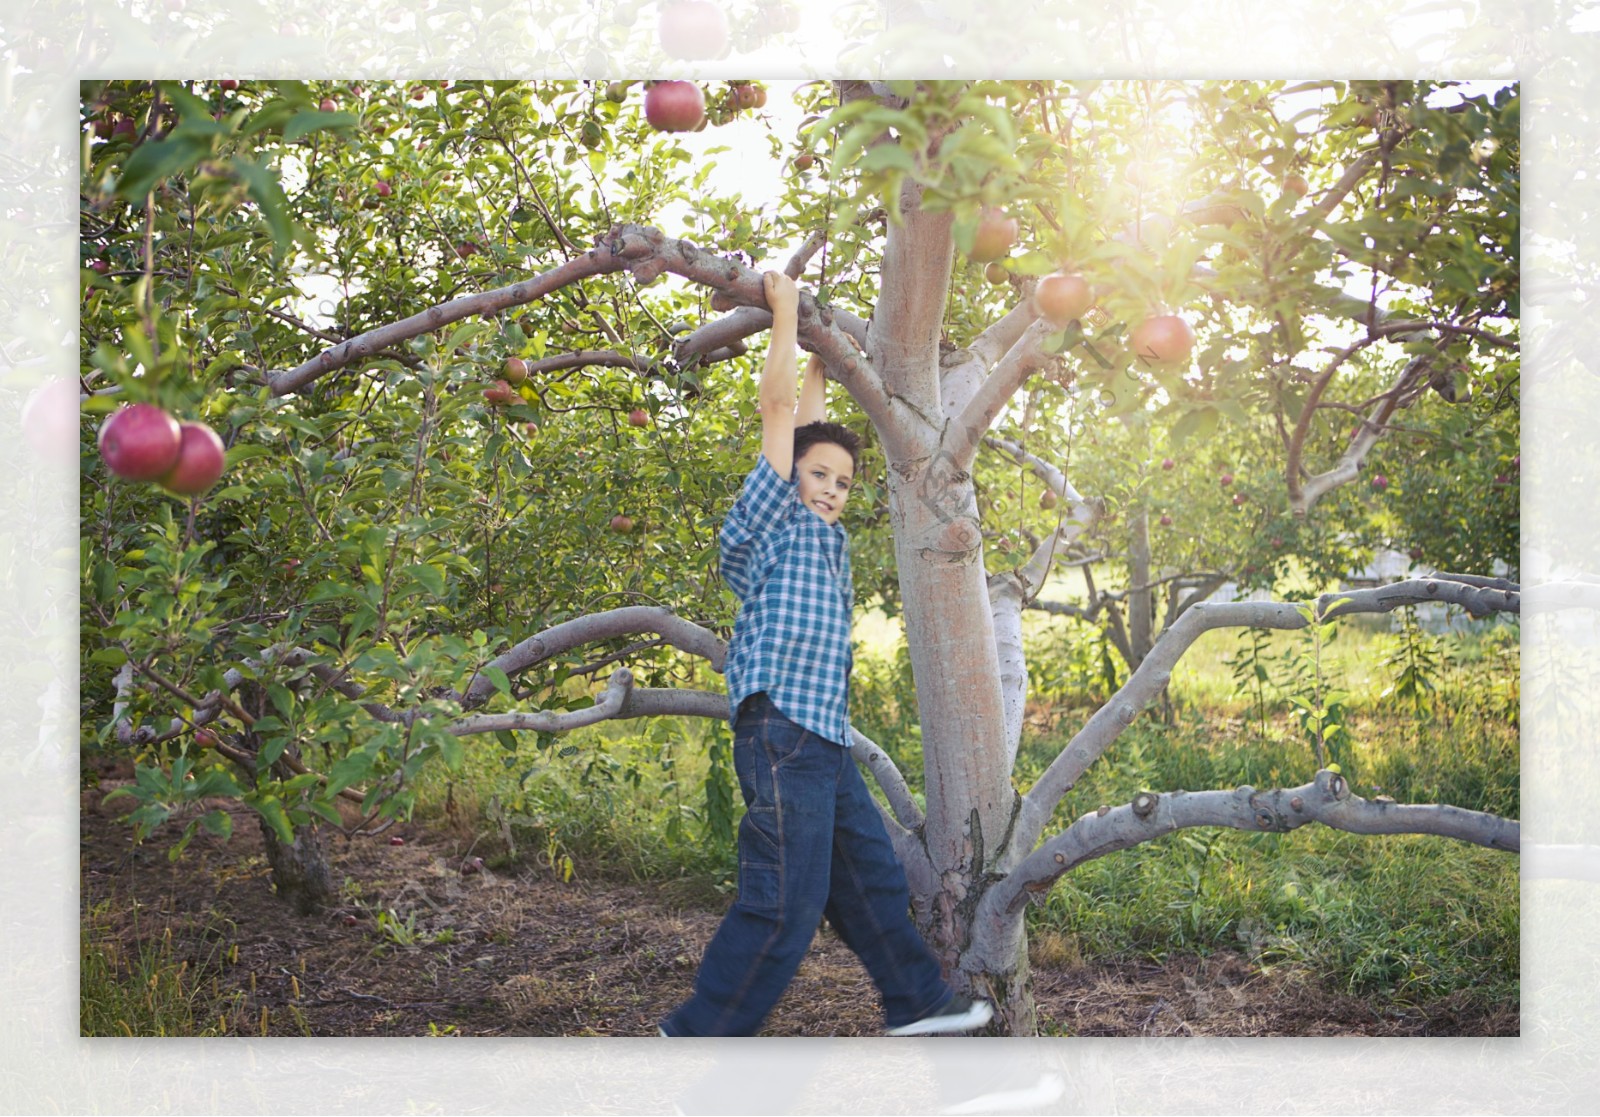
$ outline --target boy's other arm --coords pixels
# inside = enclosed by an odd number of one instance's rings
[[[798,293],[793,280],[783,273],[768,271],[763,278],[764,289],[773,320],[768,351],[759,389],[759,403],[763,426],[762,441],[763,455],[781,479],[791,481],[793,469],[793,441],[796,422],[796,325]]]
[[[796,428],[825,419],[825,394],[826,378],[824,361],[814,352],[809,357],[800,386],[799,400],[795,415]]]

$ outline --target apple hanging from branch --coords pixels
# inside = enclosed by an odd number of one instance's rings
[[[210,426],[202,422],[185,422],[180,425],[180,446],[176,461],[170,470],[159,479],[162,487],[177,495],[198,496],[209,490],[221,477],[225,468],[225,449],[222,440]]]
[[[1040,279],[1033,294],[1033,306],[1037,313],[1053,325],[1063,326],[1082,317],[1093,304],[1093,294],[1088,284],[1081,275],[1057,272]]]
[[[987,208],[981,213],[974,236],[972,248],[968,254],[970,259],[978,263],[996,261],[1008,254],[1018,236],[1018,221],[997,208]]]
[[[1130,346],[1136,357],[1147,364],[1172,365],[1185,361],[1192,351],[1195,340],[1194,331],[1185,320],[1175,314],[1165,314],[1147,318],[1134,328],[1130,335]]]
[[[696,129],[705,119],[704,94],[695,82],[674,80],[657,82],[648,89],[645,98],[645,116],[650,125],[658,131],[673,132],[686,132]]]
[[[182,438],[179,424],[163,409],[151,403],[134,403],[116,412],[105,421],[98,435],[99,451],[109,470],[118,477],[135,481],[155,481],[167,474],[177,462]]]

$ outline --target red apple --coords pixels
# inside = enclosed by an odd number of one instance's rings
[[[630,516],[619,514],[613,517],[610,522],[610,527],[612,531],[622,534],[628,534],[633,530],[634,522]]]
[[[132,119],[127,117],[122,117],[116,121],[111,130],[112,137],[123,136],[132,137],[136,131],[136,127]]]
[[[989,208],[984,210],[980,216],[969,258],[976,262],[985,263],[999,259],[1008,253],[1018,237],[1018,221],[996,208]]]
[[[479,247],[473,242],[467,240],[456,245],[454,251],[458,258],[465,259],[479,252]]]
[[[101,275],[107,274],[111,268],[107,260],[99,258],[93,258],[85,265],[90,269]]]
[[[1168,314],[1148,318],[1135,327],[1130,336],[1130,345],[1135,355],[1142,361],[1157,364],[1173,364],[1186,360],[1193,348],[1195,336],[1189,324],[1177,315]]]
[[[628,414],[628,421],[631,426],[638,428],[642,428],[647,426],[649,420],[648,413],[642,409],[636,408]]]
[[[539,428],[536,422],[529,421],[524,424],[524,430],[526,435],[530,438],[536,437],[539,433]]]
[[[1309,190],[1309,185],[1306,179],[1298,174],[1287,176],[1282,184],[1285,192],[1293,194],[1298,197],[1304,197]]]
[[[1246,499],[1243,493],[1235,493],[1233,496],[1232,501],[1235,506],[1239,506],[1245,504]]]
[[[99,451],[109,470],[114,474],[127,480],[150,481],[159,479],[171,469],[178,458],[181,439],[180,424],[160,408],[150,403],[135,403],[116,412],[104,422],[98,436]]]
[[[1379,491],[1385,490],[1389,484],[1386,475],[1378,474],[1372,478],[1370,483],[1372,488]]]
[[[203,727],[195,729],[194,740],[197,746],[202,749],[215,747],[219,743],[220,739],[214,731],[208,728]]]
[[[814,165],[815,159],[811,153],[801,153],[794,158],[793,163],[794,167],[801,172],[809,169]]]
[[[1173,520],[1170,514],[1162,514],[1159,519],[1159,524],[1164,527],[1172,525]]]
[[[645,114],[650,125],[658,131],[675,132],[692,131],[703,122],[705,115],[704,95],[698,85],[689,81],[661,81],[651,86],[645,95]]]
[[[1161,467],[1164,470],[1169,471],[1175,468],[1175,461],[1169,457],[1162,460]]]
[[[483,390],[484,399],[494,405],[500,406],[507,405],[517,401],[521,398],[505,379],[499,379],[490,387]]]
[[[1038,314],[1054,325],[1061,326],[1082,317],[1092,305],[1093,297],[1088,284],[1080,275],[1055,273],[1041,278],[1033,293],[1033,305]]]
[[[513,356],[506,360],[504,368],[504,379],[512,385],[520,384],[526,380],[528,374],[527,363],[521,358]]]
[[[320,111],[327,113],[337,112],[338,104],[332,97],[326,97],[321,100],[319,107]]]
[[[403,846],[405,843],[405,838],[398,836],[394,836],[389,839],[389,844],[392,846]]]
[[[225,467],[225,452],[222,440],[207,424],[199,422],[185,422],[180,425],[181,439],[176,463],[160,480],[161,486],[178,495],[197,496],[207,491],[220,479]]]
[[[1225,472],[1220,475],[1219,480],[1220,485],[1225,487],[1231,485],[1234,479],[1233,475],[1229,472]]]
[[[729,27],[727,17],[719,6],[706,0],[670,0],[661,7],[658,23],[658,32],[662,48],[668,56],[688,60],[718,59],[727,52],[729,44]]]
[[[1407,554],[1413,562],[1420,562],[1423,557],[1423,550],[1419,547],[1412,547]]]
[[[224,91],[231,91],[239,88],[239,81],[235,79],[224,79],[219,82],[220,88]]]
[[[377,179],[374,184],[373,190],[376,195],[380,197],[389,197],[392,193],[392,188],[389,182],[383,179]]]
[[[1039,501],[1040,507],[1045,510],[1049,510],[1055,508],[1059,502],[1059,498],[1055,492],[1047,489],[1042,492]]]

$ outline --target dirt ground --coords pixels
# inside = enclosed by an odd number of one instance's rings
[[[126,964],[142,944],[158,945],[200,978],[199,1026],[213,1028],[224,1018],[229,1034],[339,1036],[452,1035],[475,1036],[652,1036],[659,1018],[689,994],[699,955],[728,901],[704,890],[579,879],[564,883],[532,855],[507,868],[461,872],[470,842],[459,833],[403,824],[377,840],[328,839],[334,879],[345,882],[341,903],[317,917],[299,918],[274,896],[254,816],[242,811],[226,844],[201,832],[178,863],[169,862],[164,839],[137,845],[101,799],[115,780],[83,795],[81,819],[82,902],[92,941]],[[1032,966],[1042,1034],[1093,1036],[1515,1036],[1520,1026],[1515,1005],[1486,1013],[1454,998],[1399,1011],[1325,989],[1313,976],[1279,967],[1265,973],[1239,953],[1178,957],[1167,961],[1072,964],[1046,943],[1035,943]],[[765,1032],[772,1035],[855,1036],[882,1033],[876,993],[856,958],[824,927]]]

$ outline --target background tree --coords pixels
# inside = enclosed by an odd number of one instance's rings
[[[202,798],[236,794],[261,815],[280,891],[309,910],[325,900],[317,827],[371,834],[407,812],[423,765],[460,766],[466,741],[493,735],[514,767],[564,729],[610,717],[726,713],[699,675],[719,664],[732,604],[713,579],[715,530],[754,444],[749,339],[765,329],[759,262],[778,258],[803,282],[800,335],[856,407],[845,418],[871,436],[856,563],[860,591],[903,616],[924,751],[921,801],[873,741],[855,752],[882,785],[922,926],[960,983],[997,999],[1009,1030],[1032,1031],[1021,910],[1075,864],[1186,825],[1283,831],[1313,820],[1359,832],[1421,831],[1516,849],[1517,824],[1454,809],[1364,802],[1336,770],[1284,790],[1146,794],[1063,826],[1053,817],[1064,794],[1164,686],[1179,655],[1208,627],[1316,627],[1347,611],[1442,599],[1482,612],[1517,608],[1514,584],[1452,575],[1316,606],[1199,604],[1225,577],[1266,581],[1292,554],[1314,577],[1340,574],[1364,547],[1428,529],[1382,508],[1444,448],[1505,461],[1492,497],[1515,507],[1517,97],[1513,87],[1470,98],[1442,83],[888,83],[812,83],[796,97],[808,119],[769,147],[794,170],[775,206],[716,196],[716,165],[644,123],[639,83],[246,83],[85,85],[84,349],[90,412],[143,398],[225,430],[230,468],[220,487],[192,502],[111,480],[92,459],[84,471],[84,724],[141,758],[132,819],[145,832]],[[1012,783],[1028,680],[1019,619],[1056,564],[1098,552],[1124,568],[1118,598],[1092,596],[1131,675],[1030,787]],[[1094,305],[1051,320],[1032,296],[1046,273],[1082,275]],[[708,86],[711,124],[760,109],[750,82]],[[1190,348],[1145,337],[1149,322],[1181,314],[1198,339]],[[1510,553],[1503,526],[1452,552],[1486,563]],[[1434,468],[1432,496],[1457,501],[1477,482]],[[301,304],[311,275],[321,276],[327,311],[313,321]],[[190,817],[186,836],[228,815]],[[604,690],[570,685],[610,670]]]

